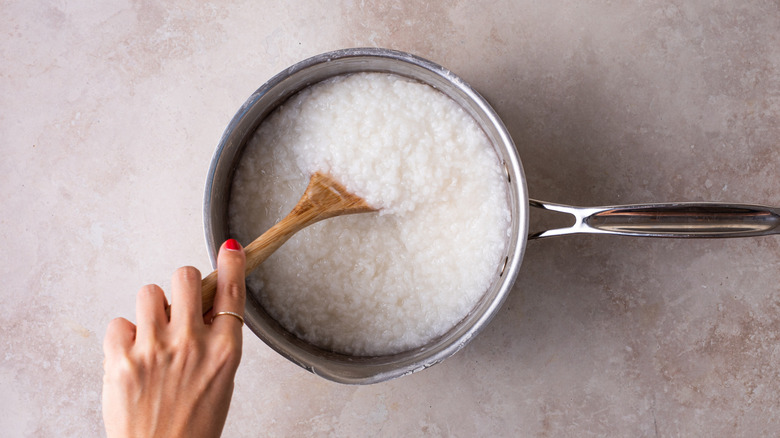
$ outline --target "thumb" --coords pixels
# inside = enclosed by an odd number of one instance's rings
[[[228,239],[220,248],[217,259],[217,285],[212,315],[216,315],[220,312],[229,312],[244,316],[246,294],[245,281],[245,253],[240,244],[234,239]],[[213,320],[214,328],[223,327],[241,327],[241,321],[237,318],[230,315],[225,315]]]

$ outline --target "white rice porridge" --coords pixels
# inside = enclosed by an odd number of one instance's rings
[[[267,118],[247,145],[234,178],[230,206],[230,231],[245,246],[289,213],[306,188],[310,174],[318,170],[328,173],[380,211],[324,220],[299,232],[259,267],[248,280],[250,290],[274,319],[299,337],[322,348],[351,355],[387,355],[419,347],[447,332],[470,312],[498,275],[505,256],[510,222],[506,177],[497,155],[476,122],[451,99],[427,85],[392,74],[362,73],[332,78],[301,91]]]

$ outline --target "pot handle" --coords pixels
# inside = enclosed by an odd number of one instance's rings
[[[651,237],[704,238],[740,237],[780,234],[780,209],[757,205],[716,203],[673,203],[643,204],[601,207],[577,207],[534,200],[530,200],[530,205],[537,208],[571,214],[575,219],[575,224],[569,227],[546,230],[532,234],[529,238],[534,239],[571,234],[585,233]]]

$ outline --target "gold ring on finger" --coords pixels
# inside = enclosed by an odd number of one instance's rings
[[[237,313],[229,311],[221,311],[214,314],[211,321],[213,323],[214,319],[219,316],[225,315],[229,315],[234,317],[238,319],[243,327],[244,322],[244,318],[240,315]]]

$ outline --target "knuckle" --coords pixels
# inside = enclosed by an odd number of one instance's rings
[[[121,331],[123,331],[125,324],[123,318],[114,318],[109,322],[106,330],[107,332],[107,338],[113,338],[113,336],[119,335]]]
[[[184,328],[179,331],[171,341],[169,347],[170,355],[168,359],[173,362],[180,362],[185,363],[191,361],[198,362],[204,355],[206,349],[204,339],[201,333],[192,330],[188,328]]]
[[[199,352],[201,349],[201,345],[199,340],[193,336],[187,334],[178,337],[174,342],[172,348],[179,354],[190,355]]]
[[[226,366],[237,367],[241,359],[242,353],[242,349],[241,342],[237,340],[234,336],[221,336],[214,343],[216,350],[213,354],[215,356],[214,360],[218,363]]]
[[[177,269],[174,274],[176,278],[184,282],[196,282],[201,280],[201,274],[199,270],[194,267],[190,266],[185,266]]]
[[[162,293],[162,289],[158,285],[152,284],[147,285],[143,286],[139,289],[137,296],[138,300],[144,299],[158,295]]]
[[[221,292],[232,300],[240,300],[244,298],[245,294],[245,285],[244,283],[232,280],[228,280],[224,285]]]
[[[125,349],[134,342],[135,334],[135,326],[124,318],[113,318],[108,324],[106,331],[106,335],[103,341],[103,349],[105,354],[111,354],[115,351],[121,349]]]
[[[128,355],[123,355],[123,356],[111,359],[107,358],[104,362],[104,381],[117,383],[123,386],[131,384],[134,382],[138,381],[141,375],[141,366]]]
[[[172,362],[173,356],[173,351],[167,343],[158,340],[154,345],[150,345],[139,353],[138,362],[140,368],[149,369],[161,368]]]

